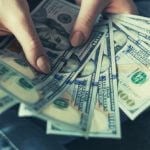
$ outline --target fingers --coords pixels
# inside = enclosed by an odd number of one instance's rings
[[[88,39],[92,29],[94,23],[97,16],[105,7],[108,3],[108,0],[82,0],[81,7],[80,11],[74,26],[72,32],[70,39],[72,46],[78,46],[82,44]],[[77,0],[78,3],[81,1]]]
[[[7,30],[0,22],[0,36],[4,36],[9,35],[11,34],[9,30]]]
[[[34,28],[31,18],[29,16],[27,17],[22,18],[24,19],[19,20],[16,22],[17,30],[15,28],[11,28],[12,33],[14,34],[21,45],[24,51],[26,57],[30,64],[39,71],[46,73],[48,73],[50,68],[48,60],[45,53],[44,52],[42,45]]]
[[[134,14],[138,14],[138,10],[133,0],[123,0],[115,1],[117,0],[112,0],[110,4],[106,9],[105,11],[109,13],[127,13]]]
[[[9,18],[8,24],[6,25],[12,34],[13,33],[21,45],[24,51],[26,57],[30,64],[37,70],[41,72],[48,73],[50,70],[50,65],[48,59],[45,54],[41,43],[39,39],[33,24],[28,7],[27,1],[13,0],[17,2],[14,7],[14,11],[17,16],[10,16],[13,18]]]

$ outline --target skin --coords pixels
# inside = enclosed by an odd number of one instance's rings
[[[13,34],[17,39],[21,45],[24,51],[26,57],[29,62],[36,70],[41,72],[48,73],[50,70],[50,66],[46,55],[44,51],[41,43],[38,37],[33,24],[30,14],[28,4],[26,0],[0,0],[0,36],[11,34]],[[92,29],[93,25],[94,22],[97,16],[100,12],[104,11],[112,13],[130,13],[134,14],[138,12],[135,5],[133,1],[131,0],[76,0],[77,4],[81,6],[79,14],[72,30],[72,35],[71,33],[70,40],[71,44],[75,47],[80,45],[86,41],[88,39]]]

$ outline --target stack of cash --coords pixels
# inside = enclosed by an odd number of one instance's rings
[[[73,25],[79,11],[79,7],[62,0],[44,0],[32,13],[32,17],[37,31],[51,63],[51,72],[46,75],[36,72],[27,62],[22,53],[17,54],[8,50],[14,42],[7,43],[6,46],[0,45],[3,49],[0,53],[0,113],[1,113],[20,102],[19,117],[30,116],[34,116],[47,122],[47,134],[69,135],[89,137],[121,138],[119,107],[132,121],[150,106],[150,93],[149,95],[150,79],[150,19],[144,17],[126,14],[107,14],[98,18],[96,22],[90,38],[84,45],[75,48],[70,45],[69,40],[69,36]]]

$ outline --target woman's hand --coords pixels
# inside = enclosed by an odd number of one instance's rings
[[[30,14],[28,4],[26,0],[0,0],[0,35],[2,35],[13,34],[17,39],[21,45],[24,51],[26,57],[30,64],[37,70],[41,72],[48,73],[50,69],[50,66],[47,58],[45,54],[41,43],[38,37],[33,24]]]
[[[46,55],[44,51],[41,43],[35,30],[30,14],[28,4],[26,0],[0,0],[0,35],[2,35],[13,34],[17,39],[21,45],[24,51],[26,57],[30,64],[36,69],[41,72],[48,73],[50,69],[50,66]],[[72,34],[70,38],[71,44],[74,46],[78,46],[83,43],[87,40],[91,32],[93,25],[94,22],[98,14],[104,10],[108,12],[117,13],[121,13],[125,12],[130,13],[136,13],[137,11],[133,1],[131,0],[76,0],[79,5],[81,5],[81,8],[72,32]]]
[[[71,44],[74,46],[78,46],[85,42],[88,38],[92,30],[93,24],[99,13],[100,13],[103,11],[105,11],[111,13],[128,13],[135,14],[137,13],[137,9],[133,1],[134,0],[76,0],[77,4],[81,6],[79,14],[73,29],[71,37],[70,36]]]

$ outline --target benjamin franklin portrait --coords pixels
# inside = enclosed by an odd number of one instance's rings
[[[43,17],[34,17],[33,20],[35,24],[36,28],[37,31],[41,41],[44,47],[49,48],[52,50],[57,51],[63,51],[69,49],[71,46],[69,42],[69,32],[68,34],[66,30],[65,30],[63,26],[54,20],[46,17],[45,18]]]
[[[126,45],[127,41],[127,37],[123,32],[119,31],[115,30],[117,31],[114,31],[114,47],[116,55],[117,53],[118,52]]]

